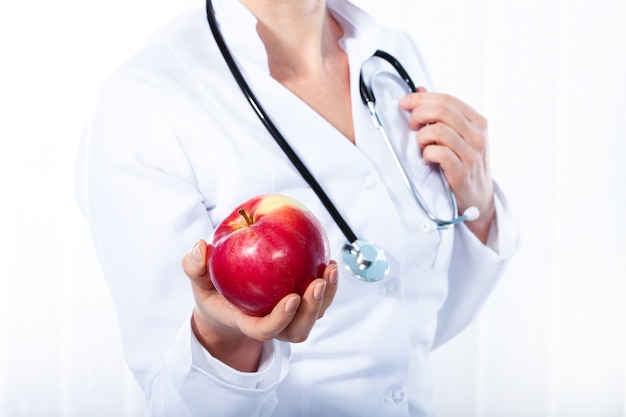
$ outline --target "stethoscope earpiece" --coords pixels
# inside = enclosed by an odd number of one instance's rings
[[[468,207],[463,213],[464,218],[465,216],[465,221],[473,221],[479,218],[480,214],[479,210],[474,206],[470,206],[472,207]]]

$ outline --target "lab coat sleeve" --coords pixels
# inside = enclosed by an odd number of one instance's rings
[[[438,315],[437,328],[433,348],[437,347],[454,337],[467,327],[476,316],[483,304],[498,282],[510,260],[513,256],[518,245],[518,227],[514,217],[510,212],[506,199],[499,187],[495,185],[496,220],[493,224],[487,245],[482,244],[464,223],[456,227],[453,252],[449,272],[449,282],[447,298]]]
[[[288,372],[289,346],[281,342],[270,342],[265,345],[266,365],[260,373],[241,374],[210,357],[195,338],[189,321],[194,303],[190,284],[181,267],[182,257],[198,239],[208,237],[213,227],[207,214],[206,199],[197,189],[195,175],[186,156],[184,147],[171,127],[161,94],[147,74],[127,70],[114,76],[103,85],[93,117],[86,130],[84,145],[77,173],[78,199],[90,227],[96,250],[117,309],[126,357],[130,367],[145,392],[149,414],[156,416],[262,416],[270,413],[276,402],[275,389]]]

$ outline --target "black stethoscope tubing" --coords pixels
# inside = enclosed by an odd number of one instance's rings
[[[409,74],[397,59],[393,55],[381,50],[376,50],[373,55],[383,59],[393,66],[394,68],[409,88],[411,92],[416,93],[418,90]],[[368,87],[363,78],[363,73],[361,72],[359,81],[361,98],[366,105],[369,103],[375,103],[375,96],[371,88]]]
[[[243,76],[227,46],[219,29],[215,14],[211,0],[207,0],[206,4],[207,18],[212,34],[223,57],[237,83],[251,106],[268,131],[295,167],[303,178],[315,193],[344,235],[350,244],[356,242],[358,238],[338,210],[319,183],[274,124],[257,99]]]

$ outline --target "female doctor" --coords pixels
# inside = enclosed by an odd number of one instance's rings
[[[80,154],[79,200],[91,229],[97,252],[118,310],[127,361],[145,393],[148,416],[431,416],[433,409],[428,352],[462,331],[477,313],[514,251],[517,239],[502,195],[492,181],[488,164],[485,119],[461,100],[429,91],[429,80],[417,49],[406,35],[378,26],[373,18],[346,0],[214,0],[210,7],[187,14],[166,27],[103,84]],[[239,204],[253,196],[268,193],[286,194],[302,202],[316,214],[328,233],[334,260],[303,295],[287,295],[267,317],[245,316],[222,298],[213,288],[206,267],[212,248],[206,243],[214,227]],[[354,232],[385,250],[389,273],[382,280],[369,282],[354,278],[341,263],[346,238],[327,209],[269,134],[242,93],[215,39],[222,36],[241,74],[276,125]],[[361,69],[376,93],[377,105],[406,172],[433,214],[454,217],[438,166],[455,194],[459,213],[473,205],[480,213],[478,219],[443,229],[428,227],[431,221],[413,199],[358,93]],[[410,95],[390,63],[371,56],[378,48],[396,56],[421,88]],[[213,34],[206,17],[214,17],[220,35]]]

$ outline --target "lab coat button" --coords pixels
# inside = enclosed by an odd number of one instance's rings
[[[373,190],[378,188],[380,185],[380,181],[377,176],[373,174],[370,174],[363,177],[362,182],[365,188],[369,190]]]
[[[391,296],[392,297],[398,295],[399,291],[399,287],[400,285],[397,279],[387,279],[383,286],[381,288],[381,295],[387,296]]]
[[[404,386],[398,386],[391,390],[389,397],[392,403],[396,405],[401,405],[406,403],[407,402],[407,398],[406,391]]]
[[[428,219],[426,220],[424,220],[421,225],[421,229],[423,233],[427,234],[435,230],[436,229],[436,225],[435,224],[432,220]]]

